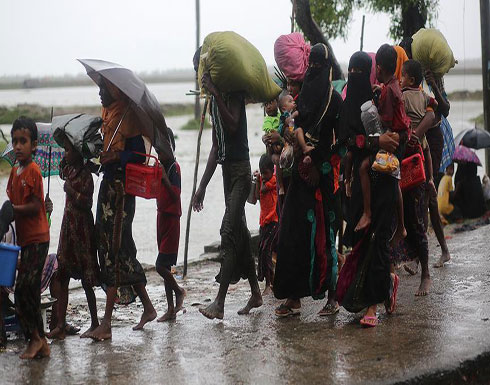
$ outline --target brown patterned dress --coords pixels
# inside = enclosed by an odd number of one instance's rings
[[[85,167],[77,169],[67,165],[62,165],[62,169],[60,175],[65,181],[65,183],[70,183],[75,193],[73,194],[66,193],[66,200],[59,240],[58,253],[59,267],[60,273],[75,279],[80,279],[90,286],[99,286],[99,268],[97,258],[97,252],[95,240],[95,229],[94,220],[91,208],[92,208],[94,186],[91,172]]]

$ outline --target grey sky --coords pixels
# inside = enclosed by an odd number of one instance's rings
[[[149,71],[191,67],[191,61],[195,47],[194,0],[86,0],[82,1],[62,0],[1,0],[0,7],[0,75],[29,74],[33,76],[70,74],[83,73],[82,67],[76,62],[75,58],[99,58],[117,62],[137,71]],[[201,40],[210,32],[222,30],[234,30],[252,42],[260,51],[268,64],[274,64],[273,43],[280,34],[289,33],[291,4],[290,0],[201,0]],[[479,0],[440,0],[439,15],[436,25],[445,35],[458,60],[481,57],[480,34]],[[375,51],[383,42],[391,42],[388,37],[389,15],[378,14],[374,15],[366,14],[365,51]],[[347,62],[351,54],[359,49],[359,41],[363,11],[355,11],[347,41],[339,39],[332,41],[333,48],[340,61]]]

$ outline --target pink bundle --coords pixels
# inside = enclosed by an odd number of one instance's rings
[[[308,65],[309,56],[311,49],[310,45],[306,43],[301,33],[296,32],[289,34],[280,36],[276,41],[274,47],[274,53],[276,62],[279,68],[284,74],[286,77],[295,81],[303,81]]]

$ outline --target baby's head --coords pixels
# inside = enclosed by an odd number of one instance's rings
[[[265,182],[269,181],[272,177],[274,173],[274,164],[269,154],[263,154],[260,159],[259,162],[259,168],[262,179]]]
[[[286,92],[284,92],[280,94],[279,99],[279,108],[281,112],[281,113],[294,111],[296,108],[296,104],[294,100],[292,95]]]
[[[407,87],[414,88],[418,88],[423,80],[423,73],[422,66],[417,60],[410,59],[403,64],[402,69],[401,87],[403,88]]]
[[[452,163],[450,164],[446,167],[445,174],[451,176],[453,176],[454,172],[454,164]]]
[[[381,83],[386,83],[394,75],[396,68],[397,58],[397,54],[395,49],[391,45],[387,44],[383,44],[378,50],[376,54],[376,74],[377,80]]]
[[[265,111],[267,115],[272,117],[277,116],[278,112],[278,102],[277,98],[274,99],[264,104]]]

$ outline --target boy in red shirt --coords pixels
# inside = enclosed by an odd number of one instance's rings
[[[180,167],[174,157],[161,154],[159,159],[163,167],[163,172],[162,183],[159,196],[157,198],[157,239],[159,252],[156,263],[156,271],[164,278],[164,283],[168,306],[167,312],[156,321],[161,322],[175,319],[178,312],[183,309],[183,302],[185,295],[185,290],[179,286],[171,272],[171,267],[177,263],[177,257],[179,245],[180,233],[181,201],[181,176]],[[175,143],[173,134],[170,134],[171,141],[173,149],[175,150]],[[173,299],[174,292],[175,294],[175,306]]]
[[[19,357],[28,360],[37,357],[46,357],[50,355],[50,350],[44,335],[44,328],[41,315],[40,302],[41,275],[49,247],[49,227],[47,219],[44,199],[42,177],[39,167],[31,160],[36,151],[38,133],[36,125],[32,119],[21,117],[14,121],[11,131],[12,142],[16,158],[19,165],[12,168],[7,187],[7,194],[13,206],[17,237],[17,242],[21,248],[21,255],[15,289],[15,300],[16,310],[24,333],[29,342],[27,349]]]
[[[276,177],[274,174],[274,164],[271,158],[268,154],[263,154],[260,159],[259,163],[260,175],[256,173],[257,180],[255,196],[260,202],[260,221],[259,244],[258,267],[257,277],[259,281],[263,281],[265,277],[266,284],[263,295],[272,294],[271,284],[274,278],[274,259],[273,243],[276,233],[278,225],[277,202]]]

